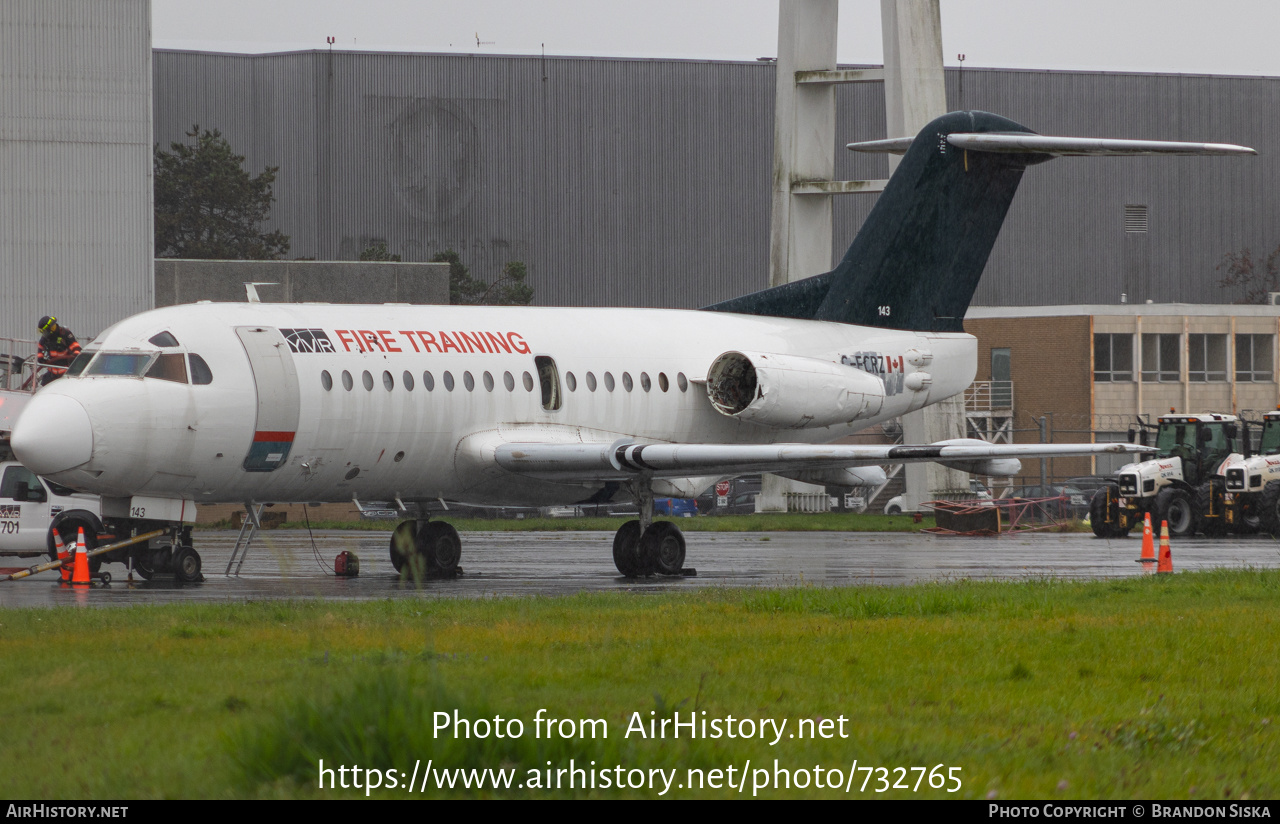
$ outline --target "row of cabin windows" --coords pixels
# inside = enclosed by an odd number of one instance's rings
[[[556,367],[551,358],[540,356],[535,359],[544,408],[551,410],[560,408],[559,378]],[[614,392],[618,384],[611,372],[605,371],[600,382],[592,371],[583,374],[583,382],[587,391],[595,392],[601,383],[606,391]],[[651,392],[656,384],[660,392],[669,392],[672,384],[665,372],[658,372],[656,383],[647,372],[640,372],[638,382],[642,391]],[[406,370],[402,373],[400,384],[406,391],[414,391],[416,381],[414,374]],[[633,392],[637,382],[628,371],[621,374],[621,385],[626,392]],[[436,381],[431,371],[423,371],[421,381],[427,392],[435,391]],[[383,371],[380,382],[386,391],[394,391],[396,383],[394,376],[388,371]],[[444,371],[440,380],[446,390],[452,392],[457,384],[452,372]],[[355,380],[349,371],[343,370],[340,376],[341,384],[346,391],[353,391]],[[497,384],[492,373],[485,371],[480,377],[486,391],[493,392]],[[327,369],[321,372],[321,385],[327,392],[334,389],[334,378]],[[374,376],[367,369],[361,373],[361,383],[368,392],[375,388]],[[526,370],[520,378],[525,391],[533,392],[536,378]],[[573,372],[565,372],[565,383],[569,392],[576,392],[580,383]],[[476,379],[470,371],[463,371],[462,382],[467,391],[475,391]],[[515,391],[516,379],[509,370],[502,374],[502,382],[508,392]],[[689,382],[683,372],[677,374],[675,383],[681,393],[688,391]]]
[[[1187,378],[1188,382],[1227,382],[1231,369],[1227,334],[1188,334],[1186,338]],[[1182,335],[1174,333],[1143,333],[1141,337],[1141,365],[1140,374],[1142,382],[1176,382],[1181,381]],[[1094,335],[1094,382],[1133,382],[1135,373],[1134,335],[1127,333],[1099,333]],[[1235,334],[1234,339],[1234,373],[1236,382],[1270,382],[1274,380],[1274,336],[1269,334]]]

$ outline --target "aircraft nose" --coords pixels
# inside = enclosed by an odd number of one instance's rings
[[[38,475],[47,475],[67,470],[88,462],[92,458],[93,436],[89,414],[79,402],[68,396],[44,392],[38,394],[30,400],[15,424],[11,437],[11,447],[19,462]]]

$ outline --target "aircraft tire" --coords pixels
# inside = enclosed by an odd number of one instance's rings
[[[679,528],[671,522],[662,521],[651,524],[641,537],[643,555],[653,559],[655,572],[662,575],[679,575],[683,567],[686,554],[686,542]]]
[[[402,573],[407,562],[417,551],[417,522],[413,520],[406,520],[399,523],[391,535],[389,550],[390,559],[397,573]]]
[[[1195,532],[1195,509],[1190,494],[1182,488],[1166,487],[1157,494],[1155,504],[1156,520],[1167,522],[1170,537],[1191,537]]]
[[[655,565],[653,561],[645,556],[639,520],[632,520],[624,523],[615,534],[613,546],[613,556],[618,572],[627,577],[643,577],[652,573]]]
[[[149,552],[145,552],[133,557],[132,568],[143,580],[151,580],[155,573]]]
[[[455,528],[443,521],[428,521],[419,533],[419,552],[424,555],[431,571],[438,574],[452,574],[456,571],[461,555],[461,540]]]
[[[201,570],[202,562],[199,554],[190,546],[180,546],[173,555],[172,563],[176,580],[183,583],[196,583],[204,580]]]

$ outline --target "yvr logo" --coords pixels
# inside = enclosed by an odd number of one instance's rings
[[[332,343],[323,329],[280,329],[289,346],[291,351],[295,353],[332,353],[336,351]]]

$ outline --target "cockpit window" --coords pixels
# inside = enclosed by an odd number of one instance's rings
[[[163,331],[150,338],[149,342],[159,347],[174,347],[179,346],[179,343],[173,335],[167,331]]]
[[[140,377],[145,373],[152,360],[156,357],[156,353],[118,352],[100,352],[83,372],[85,376],[96,375],[125,376]]]
[[[210,368],[202,357],[194,353],[189,355],[190,361],[190,365],[191,383],[198,385],[206,385],[211,384],[213,377]]]
[[[145,374],[145,377],[153,378],[187,384],[186,363],[186,357],[181,354],[160,354]]]
[[[99,350],[90,350],[86,349],[81,352],[73,361],[65,374],[72,377],[80,375],[85,369]]]

